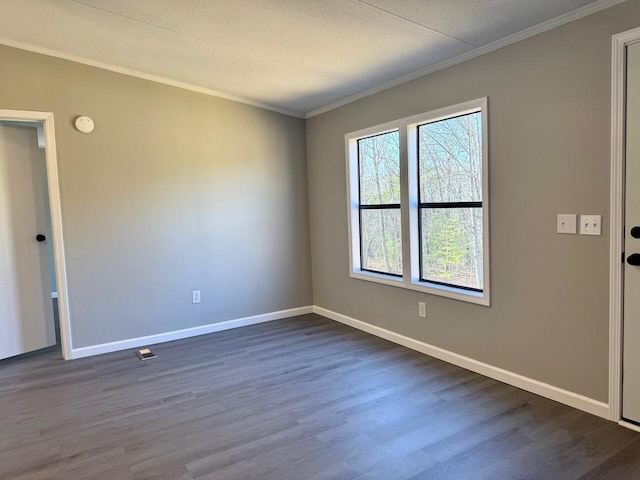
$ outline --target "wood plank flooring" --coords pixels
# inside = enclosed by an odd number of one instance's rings
[[[130,350],[65,363],[56,352],[0,362],[0,479],[11,480],[254,479],[267,480],[356,479],[411,480],[426,479],[640,479],[640,435],[607,421],[445,363],[313,314],[154,346],[158,359],[142,362]]]

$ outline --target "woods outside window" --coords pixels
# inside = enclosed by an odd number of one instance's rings
[[[345,135],[348,176],[351,277],[379,282],[486,305],[490,305],[489,284],[487,99],[483,98],[362,130]]]

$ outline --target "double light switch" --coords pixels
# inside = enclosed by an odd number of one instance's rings
[[[577,234],[577,227],[579,224],[579,230],[581,235],[601,235],[601,225],[602,215],[580,215],[578,220],[578,215],[574,214],[559,214],[557,217],[557,233],[566,234]]]

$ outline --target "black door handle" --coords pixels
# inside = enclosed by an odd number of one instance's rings
[[[628,264],[634,266],[640,266],[640,254],[638,253],[633,253],[635,254],[631,254],[627,259]]]
[[[640,238],[640,226],[634,226],[633,228],[632,226],[630,233],[632,237],[637,239]]]
[[[44,242],[46,240],[46,236],[42,234],[38,234],[36,237],[36,240],[39,242]]]

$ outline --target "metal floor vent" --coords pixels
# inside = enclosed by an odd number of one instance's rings
[[[142,349],[141,349],[136,352],[137,355],[140,360],[146,360],[156,358],[156,356],[150,349],[146,348]]]

